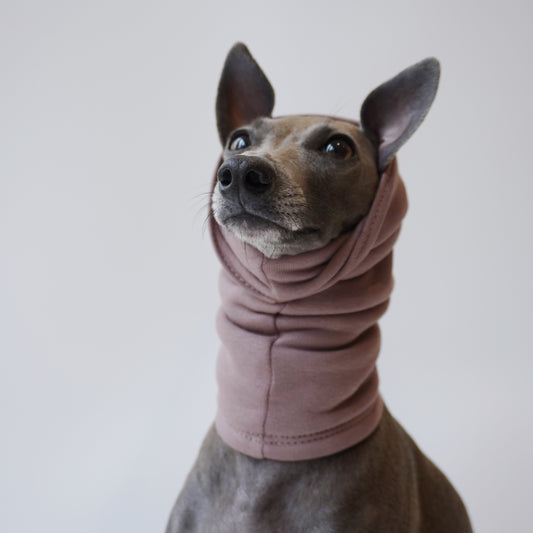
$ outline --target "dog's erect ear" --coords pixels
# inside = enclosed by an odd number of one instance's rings
[[[387,165],[394,157],[397,151],[409,138],[423,121],[434,99],[438,86],[440,71],[439,62],[434,58],[428,58],[403,71],[393,78],[379,86],[368,95],[361,108],[361,123],[363,130],[378,149],[378,162],[379,170],[383,171]]]
[[[219,84],[216,106],[217,126],[221,142],[224,145],[230,132],[239,127],[250,122],[259,117],[267,117],[271,115],[274,105],[274,92],[268,80],[244,44],[238,43],[232,47],[227,56]]]

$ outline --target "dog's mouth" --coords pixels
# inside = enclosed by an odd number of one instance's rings
[[[296,210],[278,209],[279,206],[269,204],[256,206],[239,204],[222,199],[216,193],[212,203],[214,220],[221,226],[225,228],[242,241],[252,245],[268,257],[275,258],[285,254],[294,255],[321,246],[325,239],[322,228]]]
[[[276,221],[269,218],[246,211],[230,215],[220,222],[221,224],[230,230],[239,233],[255,233],[270,232],[274,231],[280,234],[293,237],[315,234],[319,232],[319,228],[313,227],[307,227],[295,229],[288,228]]]

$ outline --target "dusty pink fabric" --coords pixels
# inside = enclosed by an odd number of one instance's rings
[[[380,334],[377,322],[386,310],[393,285],[392,270],[392,249],[407,209],[406,193],[394,160],[382,175],[377,193],[369,213],[352,232],[344,234],[321,249],[299,255],[269,259],[212,221],[211,233],[215,248],[223,267],[220,277],[221,306],[217,319],[217,328],[222,343],[217,362],[218,397],[217,430],[222,439],[234,449],[253,457],[281,460],[304,460],[333,454],[361,441],[371,434],[379,423],[383,407],[378,388],[378,378],[375,364],[380,348]]]

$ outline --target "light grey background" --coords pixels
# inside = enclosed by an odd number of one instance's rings
[[[5,532],[160,532],[215,411],[214,365],[218,343],[213,324],[218,302],[216,283],[218,266],[204,228],[206,194],[219,151],[214,119],[214,97],[225,54],[237,39],[247,43],[277,90],[276,113],[314,112],[357,118],[361,101],[374,86],[427,55],[440,58],[443,72],[439,95],[424,125],[401,151],[398,162],[409,192],[410,209],[396,250],[396,287],[388,314],[382,322],[384,339],[379,365],[384,396],[390,408],[431,458],[447,473],[465,499],[477,532],[531,531],[533,429],[531,419],[533,297],[531,131],[532,116],[532,2],[452,1],[300,1],[229,2],[47,1],[0,0],[0,380],[2,436],[0,440],[0,531]]]

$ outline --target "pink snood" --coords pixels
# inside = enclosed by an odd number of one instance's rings
[[[222,304],[217,317],[217,328],[222,343],[217,362],[218,397],[217,430],[221,438],[231,447],[252,457],[280,460],[303,460],[334,454],[363,440],[375,430],[381,418],[383,406],[379,393],[376,361],[380,348],[380,332],[377,322],[386,310],[393,286],[392,269],[392,249],[408,206],[405,190],[394,160],[382,175],[370,212],[351,232],[344,234],[320,249],[298,255],[269,259],[251,246],[242,242],[211,219],[210,229],[215,249],[221,262],[220,289]]]

